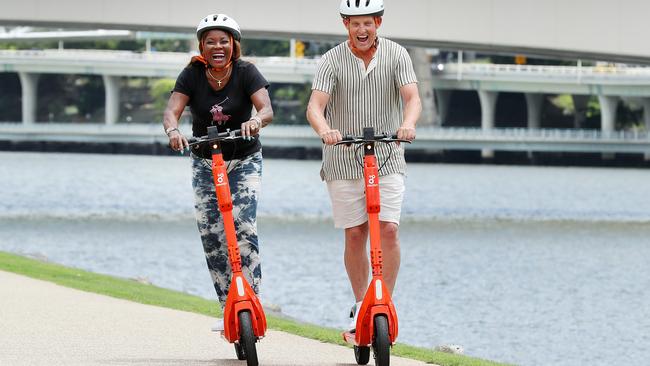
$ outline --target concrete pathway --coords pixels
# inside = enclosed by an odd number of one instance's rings
[[[236,360],[233,347],[209,330],[215,319],[202,315],[141,304],[76,290],[14,274],[0,271],[0,366],[43,365],[117,365],[204,366],[208,365],[245,366],[245,361]],[[320,366],[341,365],[355,365],[353,350],[272,330],[257,346],[260,365],[316,365]],[[427,365],[422,362],[395,357],[391,359],[391,366]]]

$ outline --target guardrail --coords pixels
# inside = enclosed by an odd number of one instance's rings
[[[478,128],[437,128],[423,127],[418,129],[416,142],[411,148],[428,150],[474,150],[487,149],[509,151],[597,152],[650,153],[650,134],[646,131],[622,131],[604,132],[596,130],[501,128],[485,130]],[[59,141],[113,143],[156,143],[167,144],[167,139],[160,124],[122,124],[110,125],[83,123],[41,123],[26,125],[19,123],[0,123],[0,140],[9,141]],[[274,124],[263,129],[261,135],[266,146],[321,148],[322,142],[308,125],[284,125]],[[181,131],[187,136],[191,135],[191,126],[182,124]]]
[[[455,127],[446,127],[442,128],[424,128],[418,130],[418,136],[423,138],[450,139],[492,139],[516,141],[517,140],[529,140],[533,139],[537,140],[554,141],[626,141],[645,141],[650,143],[650,132],[643,130],[615,131],[605,131],[589,129],[543,129],[521,128],[496,128],[490,129]]]
[[[509,79],[545,81],[551,82],[564,81],[582,83],[590,82],[603,83],[650,84],[650,67],[632,66],[595,66],[591,67],[575,66],[529,65],[501,64],[471,63],[450,63],[442,65],[442,71],[436,68],[437,77],[460,80],[471,79],[481,79],[498,80]]]
[[[49,71],[44,66],[66,65],[60,72],[67,72],[75,65],[82,65],[84,73],[107,73],[113,75],[120,73],[115,68],[132,69],[132,73],[125,72],[126,76],[145,74],[154,72],[156,76],[176,76],[180,68],[184,66],[195,53],[159,52],[141,52],[110,50],[92,50],[55,49],[51,50],[0,50],[0,65],[4,65],[4,71],[58,72],[56,68]],[[474,63],[449,63],[442,65],[442,71],[436,69],[434,77],[451,80],[512,80],[523,81],[577,83],[643,85],[650,85],[650,67],[632,66],[596,66],[590,67],[576,66],[527,65]],[[300,74],[299,80],[310,80],[316,70],[318,59],[310,58],[275,57],[244,57],[244,59],[255,64],[266,73],[272,73],[276,79],[284,73],[286,78],[295,78],[290,74]],[[101,69],[102,65],[106,67],[113,65],[112,69]]]
[[[196,53],[152,52],[140,52],[109,50],[91,50],[57,49],[55,50],[0,50],[0,71],[16,71],[50,73],[68,73],[101,74],[122,76],[176,77],[180,71]],[[318,60],[309,58],[273,57],[243,57],[243,59],[255,64],[270,81],[303,82],[311,80],[315,73]]]
[[[49,50],[0,50],[0,58],[5,59],[15,58],[20,59],[50,59],[80,61],[88,60],[97,61],[117,61],[121,60],[130,61],[136,60],[143,61],[177,62],[180,61],[187,62],[192,57],[199,54],[195,52],[184,53],[178,52],[140,52],[116,50],[76,49],[53,49]],[[258,57],[244,56],[243,59],[257,64],[280,65],[293,65],[316,66],[319,59],[309,58],[299,58],[272,56],[268,57]]]

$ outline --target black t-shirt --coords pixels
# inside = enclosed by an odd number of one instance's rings
[[[210,86],[205,73],[205,66],[197,62],[187,66],[178,76],[173,92],[178,92],[188,96],[189,100],[188,104],[192,114],[192,124],[193,136],[198,137],[207,135],[207,126],[217,126],[219,132],[224,132],[228,129],[233,130],[241,128],[241,124],[249,120],[253,106],[251,99],[252,94],[263,88],[268,88],[269,84],[253,64],[242,60],[236,60],[232,66],[232,73],[229,81],[223,89],[216,91]],[[223,156],[225,160],[239,159],[261,150],[261,145],[258,138],[250,141],[240,140],[222,144]],[[208,145],[201,151],[193,150],[195,154],[205,158],[211,158],[211,152]]]

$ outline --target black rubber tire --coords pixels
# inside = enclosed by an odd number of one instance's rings
[[[354,352],[356,361],[358,365],[365,365],[369,362],[370,354],[370,347],[364,346],[354,346]]]
[[[254,334],[252,324],[250,311],[243,311],[238,314],[239,319],[240,337],[240,345],[242,348],[247,361],[247,366],[258,366],[258,359],[256,349],[256,342],[257,340]]]
[[[244,360],[246,359],[246,355],[244,350],[241,344],[240,343],[236,343],[234,344],[236,355],[238,360]]]
[[[375,360],[375,366],[390,366],[390,350],[391,346],[387,319],[385,315],[379,315],[374,318],[374,329],[373,352]]]

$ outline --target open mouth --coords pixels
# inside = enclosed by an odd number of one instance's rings
[[[357,39],[360,43],[364,43],[368,42],[369,38],[367,35],[363,35],[365,36],[358,36],[356,37]]]
[[[225,57],[225,53],[215,53],[213,54],[212,55],[212,59],[216,62],[221,62],[225,61],[226,55]]]

